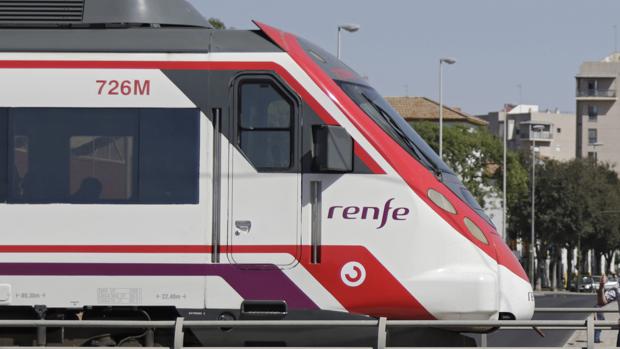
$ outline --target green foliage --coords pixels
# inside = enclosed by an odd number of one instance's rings
[[[609,260],[614,251],[620,248],[620,180],[611,166],[582,159],[577,159],[567,162],[560,162],[552,160],[544,160],[537,163],[536,168],[535,230],[540,258],[544,257],[550,248],[566,248],[571,249],[580,246],[582,251],[592,249],[601,253]],[[510,209],[513,214],[510,221],[511,235],[529,242],[531,233],[531,195],[526,195],[521,200],[515,201]],[[531,185],[528,180],[528,192],[531,192]],[[528,167],[531,167],[531,159],[528,159]]]
[[[578,159],[567,162],[560,162],[552,160],[544,160],[536,165],[536,237],[544,244],[559,244],[563,247],[575,247],[579,239],[586,248],[594,248],[601,251],[611,248],[615,249],[620,247],[619,224],[620,216],[609,211],[613,208],[620,209],[620,182],[617,175],[608,164],[598,164],[588,160]],[[529,195],[514,203],[512,225],[517,235],[529,241],[529,232],[531,228],[531,200]],[[528,182],[528,192],[531,192],[531,186]]]
[[[491,194],[500,194],[502,189],[502,174],[503,150],[501,142],[484,128],[472,128],[461,125],[445,126],[443,134],[444,160],[459,176],[467,188],[484,208],[485,200]],[[527,172],[521,164],[519,154],[510,151],[507,156],[508,167],[507,188],[507,198],[509,202],[521,199],[527,189]],[[438,150],[438,124],[431,122],[417,122],[412,125],[416,130],[429,144],[433,149]]]
[[[211,18],[208,19],[209,24],[215,29],[226,29],[226,27],[225,25],[220,19],[211,17],[213,18]]]

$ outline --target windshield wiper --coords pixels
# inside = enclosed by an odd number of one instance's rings
[[[425,164],[425,167],[433,172],[435,176],[441,179],[443,171],[425,154],[421,151],[419,147],[408,137],[404,133],[396,123],[387,112],[373,101],[365,93],[361,93],[362,97],[372,106],[391,127],[395,132],[400,139],[413,151],[418,159]]]

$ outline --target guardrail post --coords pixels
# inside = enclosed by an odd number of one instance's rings
[[[37,346],[43,347],[46,346],[47,342],[46,333],[47,335],[47,328],[44,326],[38,326],[37,329]]]
[[[587,341],[587,349],[593,349],[594,347],[594,323],[595,319],[594,314],[590,314],[586,320]]]
[[[47,345],[47,330],[46,326],[42,325],[37,327],[37,346],[41,346],[42,347]],[[45,320],[46,316],[47,308],[45,305],[35,305],[34,308],[35,311],[38,315],[40,320]]]
[[[487,347],[488,345],[488,337],[487,333],[482,333],[481,338],[481,343],[480,347]]]
[[[377,349],[386,349],[387,331],[386,327],[387,323],[387,319],[385,317],[381,317],[378,322],[378,326],[377,345]]]
[[[181,349],[183,348],[184,338],[183,326],[184,318],[180,317],[179,316],[176,320],[175,324],[174,333],[174,342],[173,349]]]
[[[145,341],[145,346],[148,347],[153,347],[155,346],[154,335],[154,330],[151,328],[150,328],[146,330]]]

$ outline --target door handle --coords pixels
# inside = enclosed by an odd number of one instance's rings
[[[243,233],[245,234],[249,234],[251,230],[252,225],[251,221],[243,220],[239,220],[241,221],[235,221],[235,226],[236,230],[235,231],[235,235],[239,236]]]

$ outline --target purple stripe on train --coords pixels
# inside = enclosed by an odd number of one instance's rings
[[[259,265],[191,264],[123,264],[101,263],[0,263],[0,275],[23,276],[220,276],[230,284],[240,295],[244,300],[285,300],[290,309],[318,309],[317,305],[275,265],[263,264]]]

